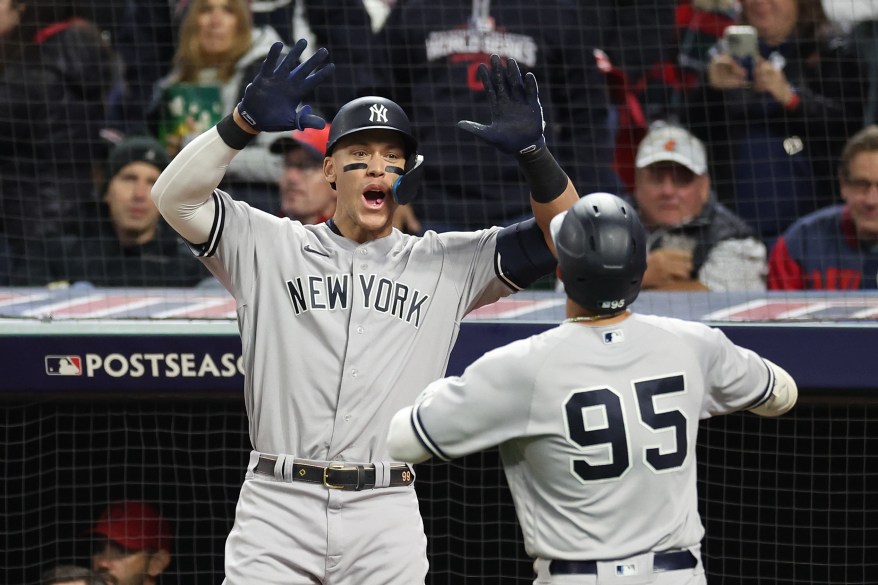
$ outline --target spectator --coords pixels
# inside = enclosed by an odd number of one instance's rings
[[[41,577],[40,585],[106,585],[106,582],[94,572],[87,568],[71,565],[60,565],[44,572]],[[6,0],[0,0],[0,5],[1,3]]]
[[[304,224],[321,224],[334,215],[336,203],[336,192],[325,179],[322,172],[330,126],[328,123],[323,130],[309,128],[293,131],[291,135],[279,137],[271,146],[271,151],[282,156],[284,169],[279,181],[280,191],[280,209],[278,215],[299,221]]]
[[[308,47],[302,57],[303,61],[312,55],[312,48],[327,47],[336,65],[336,83],[315,88],[312,100],[328,118],[333,117],[339,106],[355,98],[374,94],[378,91],[379,85],[375,67],[375,37],[373,30],[380,18],[361,0],[336,0],[329,2],[322,0],[253,0],[250,5],[255,25],[271,25],[280,35],[283,41],[289,43],[301,38],[308,40]]]
[[[27,261],[44,273],[45,256],[42,244],[45,238],[77,231],[79,206],[93,197],[92,165],[107,156],[99,133],[105,118],[105,102],[118,74],[116,58],[96,27],[81,16],[79,3],[60,0],[47,2],[6,1],[0,11],[5,17],[0,69],[0,137],[0,201],[0,231],[7,235],[17,262]],[[26,276],[30,265],[15,272]]]
[[[701,141],[680,126],[656,122],[639,146],[635,161],[636,170],[634,198],[640,216],[648,231],[648,264],[643,283],[643,289],[666,290],[765,290],[766,248],[745,223],[717,201],[711,190],[711,178],[708,172],[705,147]]]
[[[878,126],[872,125],[857,133],[849,140],[842,153],[838,179],[844,204],[831,206],[803,217],[786,230],[773,247],[770,259],[769,288],[785,290],[814,289],[878,289],[878,187]]]
[[[690,127],[711,146],[714,180],[728,191],[734,210],[753,227],[762,238],[770,241],[795,220],[834,199],[833,160],[845,141],[862,123],[865,74],[850,37],[831,24],[818,0],[743,0],[740,23],[755,27],[758,45],[755,61],[748,70],[747,59],[738,62],[728,53],[724,42],[718,43],[713,50],[698,92],[693,93],[688,109]]]
[[[627,190],[633,190],[635,169],[634,160],[637,146],[648,130],[651,121],[663,119],[679,120],[684,96],[697,84],[698,74],[690,69],[690,63],[704,63],[704,57],[717,40],[726,26],[735,22],[732,8],[733,0],[660,0],[653,5],[645,6],[642,2],[616,3],[603,9],[611,14],[604,51],[596,51],[599,67],[607,76],[611,99],[616,111],[617,124],[614,166]],[[638,43],[630,43],[631,22],[637,22]]]
[[[115,585],[155,585],[172,560],[172,534],[170,525],[153,506],[145,502],[132,500],[125,500],[112,503],[106,507],[88,533],[93,539],[92,558],[92,569],[108,583]]]
[[[83,236],[63,238],[50,244],[49,280],[72,282],[86,281],[97,286],[191,286],[210,276],[208,272],[192,265],[191,255],[184,244],[162,219],[150,196],[151,187],[170,160],[159,142],[149,137],[130,137],[111,150],[106,167],[106,180],[96,226]]]
[[[382,76],[393,83],[389,95],[409,113],[425,162],[423,193],[413,204],[415,213],[429,231],[468,230],[510,225],[530,215],[527,186],[521,181],[515,162],[483,145],[467,139],[449,122],[463,118],[490,119],[489,103],[475,74],[479,64],[488,62],[491,53],[499,53],[502,59],[514,58],[524,72],[534,72],[540,80],[540,93],[547,123],[547,141],[576,184],[588,185],[590,189],[618,191],[619,181],[612,169],[613,141],[609,123],[610,112],[605,79],[597,69],[591,49],[598,41],[598,9],[585,2],[548,1],[531,3],[409,0],[395,4],[380,33],[387,58]]]
[[[2,0],[0,3],[0,67],[5,64],[8,57],[5,52],[6,48],[6,39],[10,38],[20,24],[22,16],[26,8],[24,0]]]
[[[122,135],[150,133],[146,113],[151,102],[155,84],[171,68],[181,9],[189,0],[88,0],[93,7],[95,23],[108,35],[124,67],[123,81],[111,95],[108,105],[107,127]]]
[[[150,115],[153,120],[153,130],[165,143],[171,156],[175,155],[183,144],[212,126],[236,107],[247,84],[254,77],[272,44],[282,39],[269,25],[254,29],[247,0],[194,0],[188,8],[181,25],[174,69],[157,83]],[[230,164],[226,179],[252,206],[273,211],[276,205],[277,179],[280,173],[280,159],[269,151],[270,145],[278,135],[264,134],[254,141]]]

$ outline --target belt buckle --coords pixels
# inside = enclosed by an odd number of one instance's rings
[[[327,488],[332,489],[344,489],[349,486],[329,483],[327,475],[330,469],[337,470],[343,470],[349,467],[342,464],[335,463],[324,467],[323,472],[323,483]],[[355,467],[350,467],[350,469],[355,469]]]

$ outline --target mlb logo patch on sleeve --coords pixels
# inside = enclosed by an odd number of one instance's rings
[[[47,375],[60,376],[78,376],[82,375],[82,366],[81,357],[72,355],[64,356],[53,355],[55,356],[45,356],[45,366]]]

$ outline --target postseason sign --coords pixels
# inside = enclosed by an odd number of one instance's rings
[[[235,332],[229,335],[180,336],[176,335],[149,336],[77,335],[0,337],[0,344],[4,345],[0,362],[4,370],[15,374],[0,377],[0,391],[11,392],[36,391],[61,392],[171,392],[186,391],[241,392],[244,381],[239,338]]]

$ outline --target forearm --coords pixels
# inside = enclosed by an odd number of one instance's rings
[[[770,395],[766,401],[759,405],[750,409],[750,411],[758,415],[763,416],[772,417],[781,415],[789,411],[797,403],[798,393],[797,385],[790,375],[784,369],[770,361],[763,358],[768,368],[772,370],[775,378],[774,386]]]
[[[391,421],[387,441],[388,451],[393,460],[412,463],[418,463],[431,458],[431,454],[426,449],[418,438],[411,424],[412,407],[407,407],[397,412]]]
[[[518,163],[531,191],[531,207],[536,220],[550,249],[554,249],[549,227],[552,218],[571,207],[580,198],[572,182],[561,168],[547,147],[543,146],[536,151],[517,156]]]
[[[228,146],[214,127],[197,137],[177,155],[159,177],[152,189],[152,198],[165,219],[183,238],[193,243],[201,243],[207,240],[214,220],[214,203],[211,195],[222,179],[229,163],[238,151]]]

